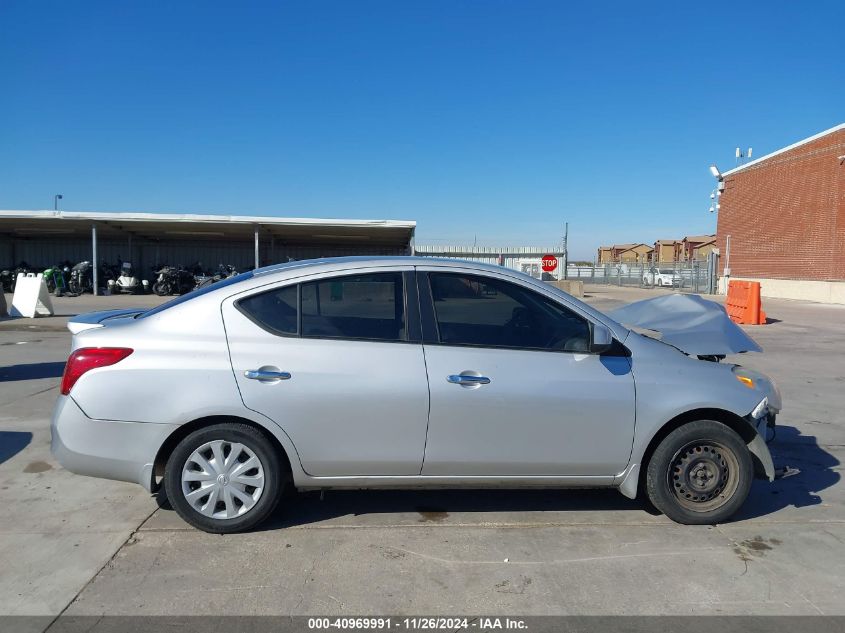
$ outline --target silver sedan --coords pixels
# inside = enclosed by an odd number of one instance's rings
[[[52,423],[52,452],[67,469],[80,474],[137,482],[151,492],[163,485],[173,507],[189,523],[207,532],[236,532],[254,527],[274,511],[287,485],[300,489],[355,487],[614,487],[630,499],[642,494],[670,518],[689,525],[727,520],[744,503],[755,475],[772,480],[775,472],[763,436],[781,407],[779,391],[766,376],[720,361],[719,353],[686,352],[676,331],[666,340],[640,334],[550,285],[506,268],[449,260],[397,258],[341,258],[288,263],[242,274],[146,311],[111,311],[79,316],[68,323],[74,337]]]

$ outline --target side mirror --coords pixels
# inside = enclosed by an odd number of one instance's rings
[[[594,322],[592,326],[590,350],[593,353],[599,354],[607,350],[611,347],[613,339],[612,334],[609,328],[603,324]]]

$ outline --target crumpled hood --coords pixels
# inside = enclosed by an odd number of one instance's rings
[[[631,303],[608,313],[615,320],[629,327],[654,330],[660,333],[660,340],[694,356],[723,355],[752,351],[763,352],[762,348],[738,326],[732,322],[721,304],[704,299],[700,295],[675,293]]]

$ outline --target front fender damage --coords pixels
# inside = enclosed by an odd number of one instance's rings
[[[750,452],[755,458],[755,474],[759,477],[765,478],[773,482],[775,478],[775,470],[771,454],[765,441],[759,433],[755,433],[755,437],[747,444]]]
[[[775,480],[777,474],[774,465],[773,460],[765,439],[759,430],[767,428],[764,420],[761,424],[755,424],[750,415],[744,419],[752,430],[754,434],[751,440],[746,442],[754,462],[756,477],[766,479],[771,482]],[[633,463],[619,477],[618,489],[626,498],[636,499],[640,481],[641,463]]]

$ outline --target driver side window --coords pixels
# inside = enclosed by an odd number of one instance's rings
[[[508,282],[488,277],[450,273],[430,273],[429,276],[440,344],[576,352],[588,352],[590,333],[588,322],[568,309],[541,295]]]

